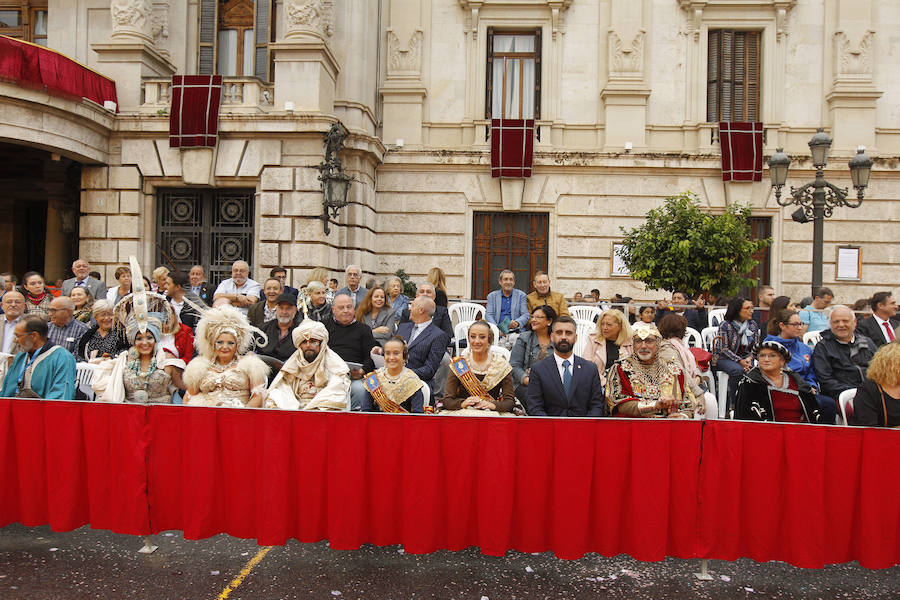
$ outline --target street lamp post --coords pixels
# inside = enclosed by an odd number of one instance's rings
[[[857,192],[856,199],[848,199],[848,189],[838,187],[825,180],[824,173],[828,154],[832,141],[829,135],[820,127],[809,143],[816,175],[814,180],[798,188],[792,186],[790,195],[782,199],[781,191],[786,182],[788,169],[792,160],[778,147],[775,154],[768,160],[772,184],[778,204],[783,207],[795,204],[800,207],[792,216],[794,220],[802,223],[812,220],[814,225],[813,248],[812,294],[816,293],[823,283],[823,263],[824,219],[832,216],[834,208],[840,206],[855,208],[861,205],[871,172],[873,162],[865,153],[864,147],[860,146],[849,164],[852,183]]]

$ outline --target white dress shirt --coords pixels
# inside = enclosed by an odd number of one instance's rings
[[[21,315],[12,321],[6,321],[3,335],[2,344],[0,347],[0,352],[9,353],[13,342],[13,335],[15,327],[22,317]],[[1,318],[6,319],[5,314]]]
[[[555,352],[554,353],[554,357],[556,361],[560,378],[560,382],[564,382],[563,377],[565,371],[565,367],[563,365],[563,361],[569,361],[569,370],[573,379],[574,377],[574,351],[568,358],[564,358]]]
[[[422,323],[415,324],[411,333],[409,343],[410,345],[432,322],[432,318]]]
[[[887,323],[887,327],[889,327],[893,332],[894,328],[889,320],[885,320],[874,314],[872,315],[877,323],[882,336],[887,343],[892,341],[888,333],[885,328],[885,323]]]

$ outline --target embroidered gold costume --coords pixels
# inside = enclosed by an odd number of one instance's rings
[[[401,413],[411,412],[411,408],[405,408],[401,406],[413,397],[412,396],[422,388],[424,384],[412,370],[405,368],[396,376],[389,375],[387,368],[383,367],[366,375],[364,384],[382,412]]]
[[[610,414],[622,416],[667,417],[666,411],[656,409],[656,403],[663,397],[674,397],[678,403],[677,412],[688,418],[692,418],[695,409],[696,401],[690,387],[685,385],[685,375],[677,364],[657,357],[652,363],[644,363],[635,354],[616,361],[608,371],[606,394]],[[631,414],[624,411],[626,403],[636,402],[639,414]]]

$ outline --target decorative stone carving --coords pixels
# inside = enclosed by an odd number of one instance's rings
[[[855,76],[864,75],[872,76],[873,68],[874,31],[868,30],[861,38],[858,44],[852,44],[848,35],[842,31],[837,31],[834,35],[836,58],[835,63],[838,76],[847,75]]]
[[[552,36],[555,41],[559,32],[565,33],[565,25],[564,14],[574,0],[539,0],[528,4],[529,7],[539,8],[548,7],[551,12],[551,24]],[[481,10],[490,5],[502,5],[507,3],[502,0],[458,0],[460,7],[467,12],[465,35],[471,34],[474,40],[477,36],[480,14]]]
[[[387,30],[388,46],[388,67],[389,73],[399,71],[419,74],[421,67],[424,35],[422,31],[418,30],[413,33],[408,42],[406,49],[401,48],[400,41],[396,34],[391,30]]]
[[[168,0],[154,2],[151,23],[151,32],[154,44],[161,54],[169,59],[169,16],[170,6]]]
[[[643,45],[645,30],[641,29],[632,39],[630,44],[625,44],[617,32],[610,30],[608,38],[609,44],[610,70],[612,74],[640,74],[643,70]]]
[[[152,39],[150,32],[152,9],[150,0],[111,0],[110,8],[113,27],[112,37],[127,36],[138,36],[148,40]]]
[[[331,37],[334,32],[334,9],[332,0],[285,0],[284,6],[286,30],[286,37],[308,34],[312,34],[319,37],[326,36]]]

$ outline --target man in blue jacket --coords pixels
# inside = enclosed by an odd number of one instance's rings
[[[33,397],[46,399],[73,400],[75,392],[76,364],[72,354],[63,347],[55,345],[47,340],[48,332],[48,323],[37,316],[29,316],[18,322],[14,330],[15,342],[19,344],[23,351],[17,354],[4,379],[0,396],[5,397]]]
[[[490,292],[487,297],[486,316],[486,321],[497,326],[503,335],[511,331],[515,331],[526,324],[529,318],[526,293],[515,288],[515,274],[509,269],[501,271],[499,278],[500,289]]]

